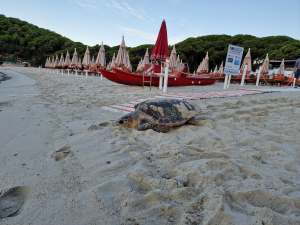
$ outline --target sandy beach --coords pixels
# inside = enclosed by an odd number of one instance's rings
[[[0,67],[0,71],[13,78],[0,83],[0,225],[25,224],[39,225],[48,224],[178,224],[225,225],[229,224],[246,225],[300,225],[300,103],[299,92],[274,92],[236,97],[192,100],[188,101],[201,107],[201,113],[196,116],[199,124],[179,126],[167,133],[159,133],[149,130],[142,132],[132,129],[126,129],[114,126],[114,122],[124,114],[104,110],[102,106],[124,103],[161,94],[157,88],[141,87],[121,85],[99,77],[90,76],[86,79],[84,75],[77,76],[48,73],[43,68],[39,74],[37,68]],[[174,93],[223,91],[223,83],[206,86],[170,87],[168,91]],[[266,86],[257,88],[264,90],[280,88]],[[239,89],[240,85],[230,85],[229,90]],[[246,85],[246,89],[256,88],[252,85]],[[291,87],[280,87],[285,90],[291,90]]]

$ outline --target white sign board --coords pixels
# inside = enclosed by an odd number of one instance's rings
[[[229,45],[226,60],[224,70],[224,74],[233,75],[238,75],[240,72],[240,67],[242,59],[244,48],[242,47],[231,45]]]

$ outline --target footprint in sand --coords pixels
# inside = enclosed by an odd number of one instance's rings
[[[56,151],[52,154],[52,158],[53,157],[57,160],[64,158],[71,152],[71,148],[73,147],[70,146],[66,146],[60,149],[61,150]]]
[[[104,123],[100,123],[99,125],[90,125],[88,129],[86,130],[99,130],[103,128],[104,127],[106,127],[110,125],[112,123],[110,122],[102,122]]]
[[[0,218],[13,217],[18,215],[23,211],[24,211],[29,200],[33,194],[33,190],[31,188],[24,186],[17,186],[19,187],[14,187],[9,189],[2,192],[0,190]]]

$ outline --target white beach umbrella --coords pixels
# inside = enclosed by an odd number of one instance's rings
[[[179,71],[180,71],[180,62],[179,55],[178,55],[176,63],[176,70]]]
[[[56,58],[54,63],[54,67],[57,68],[59,64],[59,61],[58,54],[56,54]]]
[[[91,68],[94,68],[95,64],[95,60],[93,55],[90,65]]]
[[[203,67],[201,69],[201,73],[208,73],[209,69],[209,60],[208,53],[207,51],[206,56],[203,62]]]
[[[70,60],[70,56],[68,50],[67,53],[64,64],[65,67],[69,67],[71,62]]]
[[[111,61],[110,66],[111,69],[116,67],[115,62],[116,58],[115,57],[115,52]]]
[[[111,62],[109,62],[108,64],[107,62],[106,70],[111,70],[111,65],[110,67]]]
[[[182,59],[181,58],[180,65],[180,71],[183,70],[184,66],[183,61],[182,63]]]
[[[193,77],[194,76],[196,76],[196,73],[194,69]]]
[[[252,72],[251,56],[250,52],[250,48],[249,48],[247,53],[242,64],[242,65],[240,69],[240,73],[243,73],[245,66],[246,62],[248,64],[246,74],[250,74],[251,70]]]
[[[217,64],[213,72],[213,74],[217,74],[218,73]]]
[[[126,61],[127,65],[127,69],[130,71],[132,71],[132,67],[130,61],[129,52],[127,52],[127,58],[126,56],[127,62]]]
[[[88,45],[82,62],[82,66],[86,69],[91,65],[90,53],[88,47]]]
[[[79,58],[77,66],[78,69],[81,69],[82,67],[81,58]]]
[[[223,60],[220,66],[218,71],[218,75],[223,75],[223,69],[224,71],[223,64]]]
[[[60,61],[59,62],[58,67],[64,67],[64,60],[63,53],[61,53]]]
[[[174,70],[177,68],[176,55],[176,51],[175,46],[174,44],[172,51],[170,55],[170,67],[173,71]]]
[[[122,41],[117,55],[115,63],[116,67],[127,67],[127,54],[126,47],[124,39],[124,35],[122,38]]]
[[[268,52],[262,66],[261,74],[268,74],[269,72],[269,63]]]
[[[47,57],[45,64],[45,68],[48,68],[49,60]]]
[[[54,68],[55,64],[55,60],[53,56],[51,63],[51,68]]]
[[[141,64],[141,69],[144,69],[146,64],[149,64],[150,63],[149,58],[148,48],[147,48],[144,58]]]
[[[75,47],[75,51],[74,51],[72,60],[70,64],[72,68],[76,68],[78,63],[78,55]]]
[[[280,66],[278,72],[277,70],[277,75],[284,75],[284,71],[285,67],[284,63],[284,59],[283,59]]]
[[[105,68],[106,64],[105,51],[103,43],[103,40],[100,48],[96,59],[95,64],[98,67]]]

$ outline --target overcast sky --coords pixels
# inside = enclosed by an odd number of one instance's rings
[[[1,0],[0,14],[10,17],[15,17],[33,24],[50,30],[69,38],[74,41],[78,41],[90,46],[101,44],[101,41],[110,46],[120,45],[122,37],[124,34],[126,46],[133,47],[143,44],[155,44],[162,20],[166,20],[169,44],[173,45],[189,37],[195,37],[204,35],[219,34],[235,35],[240,34],[248,34],[260,37],[279,35],[285,35],[300,40],[300,0],[253,0],[249,1],[233,0],[226,1],[222,0],[142,0],[135,1],[131,0],[28,0],[11,0],[7,1]]]

